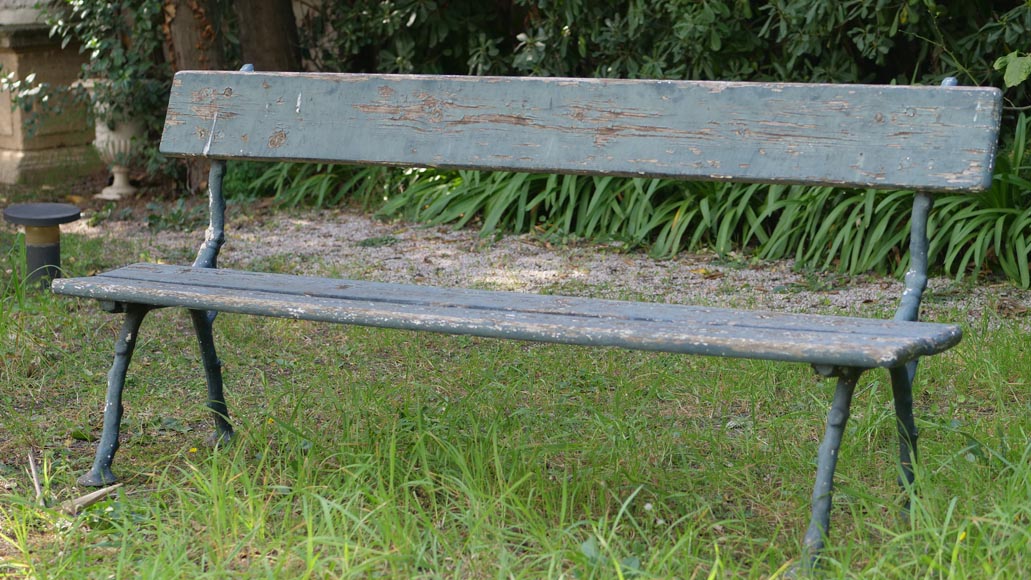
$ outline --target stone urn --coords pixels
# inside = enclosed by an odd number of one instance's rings
[[[132,194],[137,190],[130,184],[128,176],[130,161],[133,157],[144,135],[144,127],[141,121],[118,121],[111,126],[107,123],[98,119],[95,126],[95,138],[94,145],[103,161],[109,166],[113,177],[112,184],[93,197],[99,199],[116,201]]]

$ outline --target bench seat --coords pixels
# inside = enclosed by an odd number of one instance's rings
[[[54,292],[118,303],[134,303],[403,329],[592,346],[608,346],[679,353],[800,362],[821,365],[867,368],[899,366],[917,358],[942,352],[961,341],[961,329],[954,325],[818,315],[735,310],[703,307],[387,283],[140,263],[87,278],[59,279],[53,282]]]

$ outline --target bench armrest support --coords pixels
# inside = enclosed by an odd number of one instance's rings
[[[922,296],[926,288],[928,279],[928,264],[929,242],[927,234],[927,227],[930,212],[933,206],[933,196],[924,192],[917,192],[914,197],[913,208],[911,216],[910,251],[910,264],[905,276],[905,288],[893,319],[901,321],[918,321]]]
[[[211,166],[209,174],[209,226],[206,232],[206,237],[192,266],[206,268],[217,268],[217,259],[219,251],[225,240],[225,200],[222,189],[222,185],[227,163],[223,160],[213,160]]]
[[[208,178],[209,200],[209,224],[204,241],[193,264],[194,267],[217,268],[217,259],[220,249],[225,242],[225,199],[222,188],[226,167],[226,160],[212,160]],[[254,67],[250,64],[246,64],[241,68],[241,72],[254,72]]]

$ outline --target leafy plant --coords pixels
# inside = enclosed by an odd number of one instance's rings
[[[683,250],[693,250],[705,245],[724,255],[735,249],[745,248],[751,244],[764,242],[768,238],[761,219],[765,186],[753,184],[705,183],[694,183],[682,185],[683,191],[667,198],[654,212],[647,228],[655,237],[650,250],[653,256],[668,258]]]
[[[273,195],[262,186],[256,186],[262,176],[274,166],[264,162],[236,160],[231,163],[227,163],[223,180],[223,194],[227,199],[244,200],[252,200]]]
[[[155,202],[147,203],[148,214],[146,218],[147,227],[153,231],[173,230],[182,231],[190,231],[198,229],[205,222],[206,208],[199,205],[191,207],[187,205],[184,198],[179,198],[176,203],[168,206]]]
[[[991,188],[983,194],[946,196],[938,201],[932,215],[931,246],[932,255],[944,253],[943,266],[945,271],[959,278],[969,272],[976,273],[997,265],[1007,277],[1025,288],[1031,287],[1031,194],[1031,167],[1028,163],[1028,132],[1031,127],[1031,119],[1022,113],[1017,120],[1014,137],[997,156],[996,169]]]
[[[865,0],[780,0],[757,3],[728,0],[685,2],[677,0],[639,0],[598,3],[581,0],[501,0],[485,10],[482,3],[465,0],[442,3],[417,0],[394,0],[382,2],[321,3],[307,15],[301,34],[311,65],[318,70],[476,74],[526,74],[546,76],[678,78],[740,80],[927,82],[960,72],[976,83],[990,82],[995,71],[979,64],[985,54],[1006,54],[1031,13],[1026,4],[1001,13],[988,2],[904,0],[869,2]]]
[[[494,10],[485,8],[482,2],[463,0],[442,3],[419,0],[391,0],[380,2],[328,2],[312,3],[298,31],[310,66],[316,70],[366,72],[398,72],[503,74],[510,70],[503,64],[505,55],[510,53],[511,45],[505,40],[516,35],[512,28],[518,20],[512,18],[510,2],[499,2]]]
[[[1004,70],[1004,82],[1007,87],[1014,87],[1026,81],[1031,75],[1031,54],[1014,51],[996,60],[993,66],[995,70]]]
[[[87,99],[93,105],[90,110],[100,122],[112,123],[128,120],[145,120],[149,128],[160,128],[171,80],[171,69],[161,56],[162,44],[163,1],[159,0],[126,0],[118,2],[91,0],[60,0],[46,10],[46,20],[51,29],[51,35],[60,37],[64,48],[74,41],[89,58],[80,71],[80,78],[89,84],[72,87],[78,98]]]
[[[794,258],[797,265],[805,268],[830,269],[856,274],[872,270],[902,274],[908,265],[908,223],[912,201],[912,192],[903,191],[885,192],[874,190],[845,190],[829,187],[770,186],[762,220],[773,225],[768,238],[759,248],[757,254],[762,259]]]
[[[549,175],[499,172],[485,173],[472,171],[442,172],[422,171],[408,187],[395,193],[379,211],[385,215],[402,215],[410,219],[436,224],[449,223],[462,227],[476,220],[480,221],[480,230],[486,235],[505,231],[534,232],[546,236],[591,238],[623,241],[631,245],[639,245],[648,241],[653,224],[654,202],[674,184],[669,181],[638,179],[620,179],[607,176],[587,177],[571,175]]]
[[[239,195],[259,197],[273,196],[280,205],[293,207],[302,206],[330,207],[350,201],[364,208],[376,208],[384,203],[392,189],[404,187],[416,170],[398,170],[376,166],[359,168],[341,165],[317,164],[276,163],[263,165],[266,169],[247,184],[239,182],[240,187],[226,188],[227,196]]]

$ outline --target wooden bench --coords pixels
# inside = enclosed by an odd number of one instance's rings
[[[897,418],[903,486],[912,483],[917,437],[912,411],[912,384],[918,359],[944,351],[961,341],[959,326],[917,322],[927,267],[926,225],[934,191],[980,191],[990,184],[1000,120],[1000,91],[989,88],[932,87],[864,86],[623,80],[269,73],[243,72],[180,72],[174,80],[161,147],[167,155],[210,159],[210,227],[193,266],[137,264],[92,277],[54,280],[55,293],[98,299],[107,311],[126,313],[108,382],[103,431],[92,470],[79,483],[98,486],[116,480],[110,466],[118,444],[122,389],[142,319],[154,307],[188,308],[199,341],[218,441],[231,436],[219,362],[212,339],[212,323],[218,311],[487,337],[808,363],[821,375],[837,379],[824,439],[819,449],[811,521],[804,541],[811,559],[821,550],[828,530],[833,470],[856,382],[863,370],[881,367],[890,372]],[[304,277],[217,269],[217,255],[224,241],[223,176],[227,159],[415,166],[801,184],[914,190],[910,269],[895,320],[762,312]]]

